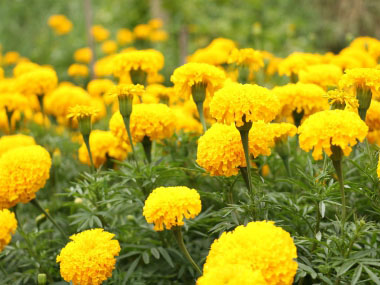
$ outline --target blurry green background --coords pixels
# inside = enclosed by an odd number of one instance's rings
[[[337,52],[349,43],[352,38],[361,35],[380,37],[380,1],[376,0],[211,0],[192,0],[186,1],[164,0],[92,0],[93,16],[93,24],[100,24],[110,30],[114,40],[119,28],[131,28],[154,17],[163,17],[165,24],[164,28],[169,32],[169,41],[151,46],[163,52],[166,59],[164,75],[168,76],[174,68],[182,63],[185,55],[194,52],[197,48],[206,46],[214,37],[226,37],[237,41],[241,47],[250,47],[267,50],[279,56],[285,56],[293,51],[319,52],[332,51]],[[66,69],[73,61],[73,53],[76,49],[87,45],[83,0],[67,0],[63,1],[43,0],[0,0],[0,43],[4,52],[16,49],[21,55],[41,64],[51,64],[56,68],[62,79],[67,79]],[[46,23],[51,14],[64,14],[73,22],[74,28],[68,35],[56,36]]]

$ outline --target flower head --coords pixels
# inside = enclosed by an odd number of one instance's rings
[[[125,45],[130,43],[133,42],[134,38],[134,36],[132,32],[128,29],[124,28],[123,29],[119,29],[117,33],[117,40],[120,45]]]
[[[293,74],[299,74],[300,71],[306,67],[312,65],[316,64],[320,64],[322,60],[322,55],[307,53],[295,52],[291,54],[286,58],[279,63],[278,68],[278,73],[281,75],[285,75],[290,76]]]
[[[118,47],[116,42],[112,40],[107,40],[102,44],[101,48],[103,52],[103,53],[108,54],[112,54],[116,52]]]
[[[359,104],[354,92],[350,92],[350,90],[348,90],[334,89],[327,92],[328,93],[324,96],[328,98],[328,100],[329,104],[335,108],[333,109],[340,109],[357,110],[359,106]]]
[[[58,81],[57,75],[55,71],[51,68],[43,67],[33,69],[29,72],[20,75],[17,79],[18,88],[20,92],[26,95],[35,95],[42,96],[52,91],[56,88]]]
[[[9,51],[4,55],[3,60],[4,65],[9,65],[16,64],[21,58],[19,53],[15,51]]]
[[[367,134],[368,128],[356,113],[348,111],[335,109],[337,110],[328,110],[319,112],[312,115],[305,120],[299,128],[298,133],[300,134],[299,139],[300,147],[306,151],[313,149],[313,158],[317,160],[322,159],[322,150],[330,157],[332,154],[331,146],[339,146],[345,155],[349,155],[353,146],[359,141],[363,141]]]
[[[378,90],[380,87],[380,70],[373,68],[354,68],[346,70],[339,83],[340,88],[347,89],[352,87],[356,89],[365,89]]]
[[[146,24],[140,24],[136,26],[135,25],[133,32],[134,32],[134,36],[136,39],[145,40],[149,38],[152,28],[150,25]]]
[[[10,150],[20,147],[34,145],[36,144],[34,139],[33,137],[21,134],[15,134],[17,135],[2,136],[0,139],[0,158],[5,153]]]
[[[294,259],[297,257],[297,251],[290,234],[281,228],[274,225],[274,222],[268,221],[249,222],[246,226],[238,226],[233,232],[224,232],[219,239],[215,240],[212,245],[203,270],[203,276],[198,279],[197,285],[216,284],[214,285],[231,284],[292,284],[298,265]],[[251,276],[259,283],[248,283],[248,280],[242,280],[243,283],[237,283],[238,277],[234,277],[226,272],[222,274],[223,278],[228,278],[226,283],[222,283],[222,279],[213,279],[212,277],[218,272],[226,271],[226,268],[231,268],[232,272],[239,272],[243,269],[242,273],[246,276]],[[207,283],[207,279],[217,281],[214,283]],[[229,284],[230,278],[235,281]],[[250,275],[247,271],[251,271]]]
[[[89,82],[87,86],[87,90],[90,95],[95,97],[99,97],[104,95],[108,93],[114,86],[114,84],[111,80],[107,79],[94,79]]]
[[[48,25],[52,28],[57,35],[63,35],[69,33],[72,29],[72,23],[65,15],[57,14],[49,17],[48,21]]]
[[[2,209],[4,210],[0,210],[0,253],[4,248],[4,247],[10,243],[12,236],[10,235],[14,234],[17,228],[17,221],[13,212],[11,212],[7,209]]]
[[[69,66],[68,71],[69,76],[74,77],[87,77],[89,73],[89,69],[87,66],[87,65],[75,63]]]
[[[173,75],[171,76],[171,80],[174,84],[174,87],[177,93],[184,97],[187,100],[190,96],[192,91],[192,87],[197,84],[205,84],[207,93],[212,97],[215,91],[222,86],[225,80],[225,76],[224,72],[220,69],[214,66],[204,63],[192,63],[188,63],[175,69]]]
[[[380,130],[380,102],[376,101],[377,100],[372,100],[371,104],[367,112],[366,121],[365,121],[368,126],[370,130]]]
[[[91,28],[91,32],[96,42],[101,42],[105,40],[109,38],[110,33],[107,29],[100,25],[96,25]]]
[[[41,67],[41,66],[35,63],[28,61],[22,61],[18,63],[16,63],[18,64],[14,67],[13,72],[14,77],[18,77],[33,70]]]
[[[37,145],[30,145],[16,148],[8,151],[0,157],[0,209],[13,207],[18,203],[26,203],[35,198],[35,193],[44,186],[50,174],[51,160],[49,153],[42,147]]]
[[[69,112],[67,116],[67,118],[71,119],[76,119],[78,120],[94,116],[99,112],[94,107],[85,105],[77,105],[73,107],[71,107],[69,108]]]
[[[269,125],[273,133],[272,135],[273,135],[275,142],[278,142],[288,138],[288,137],[292,137],[296,135],[297,131],[297,127],[295,125],[288,123],[273,123]]]
[[[139,84],[126,84],[122,83],[113,87],[108,93],[108,95],[113,96],[120,98],[134,97],[135,96],[140,97],[145,93],[145,89],[143,85]]]
[[[92,51],[89,47],[85,47],[83,48],[77,49],[74,54],[74,60],[81,63],[85,63],[87,64],[91,61],[93,54],[92,56]]]
[[[141,142],[146,135],[151,141],[171,137],[175,128],[175,117],[171,109],[166,104],[139,104],[133,106],[133,111],[130,118],[130,126],[132,137],[134,142]],[[128,138],[123,119],[120,112],[115,112],[109,123],[110,131],[117,137],[123,141],[127,141]]]
[[[339,66],[332,64],[318,64],[312,65],[307,67],[299,72],[299,82],[306,83],[312,83],[320,86],[325,89],[329,87],[337,86],[340,79],[343,74],[342,70]]]
[[[261,120],[268,122],[274,119],[278,113],[280,106],[278,99],[272,92],[265,88],[257,85],[233,83],[230,82],[225,84],[225,86],[216,92],[210,104],[210,114],[219,122],[227,124],[231,124],[233,123],[238,127],[243,126],[244,122],[253,122]]]
[[[4,108],[9,112],[11,112],[19,110],[24,110],[28,108],[29,106],[29,102],[27,97],[22,95],[18,93],[4,93],[0,95],[0,109],[4,109]]]
[[[196,190],[188,188],[184,186],[178,186],[176,187],[160,187],[153,190],[146,200],[143,210],[143,213],[148,223],[154,223],[154,228],[156,231],[160,231],[164,230],[164,227],[169,230],[173,227],[184,225],[184,218],[188,219],[197,217],[201,210],[201,203],[200,196]]]
[[[107,232],[102,229],[92,229],[70,236],[71,240],[61,251],[56,260],[60,265],[60,271],[61,275],[65,281],[70,282],[70,281],[75,285],[99,285],[112,276],[112,272],[115,267],[116,261],[115,256],[118,256],[120,251],[120,246],[118,240],[113,240],[114,234]]]
[[[244,49],[233,49],[231,53],[228,60],[228,63],[234,63],[239,66],[246,66],[253,70],[257,71],[260,68],[264,66],[263,56],[262,53],[251,48],[246,48]]]

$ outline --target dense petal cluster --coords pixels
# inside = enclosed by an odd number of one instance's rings
[[[321,62],[321,55],[308,53],[295,52],[291,54],[286,58],[279,63],[278,68],[278,73],[281,75],[285,75],[290,76],[293,74],[297,74],[306,67],[309,66],[316,64],[320,64]]]
[[[358,88],[365,89],[369,89],[378,90],[380,87],[380,70],[373,68],[354,68],[346,70],[339,83],[340,88],[347,89],[352,87],[358,89]]]
[[[154,223],[154,229],[161,232],[164,228],[169,229],[173,227],[184,225],[184,218],[188,219],[196,217],[201,211],[201,203],[200,196],[196,190],[183,186],[178,186],[176,187],[160,187],[153,190],[146,200],[143,210],[143,214],[148,223]]]
[[[93,130],[90,135],[89,142],[94,164],[97,168],[104,164],[109,158],[121,161],[125,159],[130,148],[127,144],[123,144],[109,131]],[[78,154],[79,160],[83,163],[90,165],[91,164],[86,145],[83,143],[79,149]]]
[[[61,251],[56,259],[57,263],[60,263],[60,271],[61,275],[65,281],[74,283],[72,285],[99,285],[108,278],[112,276],[112,272],[115,268],[116,260],[115,256],[118,256],[120,251],[120,246],[118,240],[113,240],[114,234],[107,232],[102,229],[92,229],[70,236],[71,240]]]
[[[103,52],[103,53],[108,54],[112,54],[116,52],[118,48],[118,47],[116,42],[112,40],[107,40],[102,44],[101,48]]]
[[[334,89],[327,92],[328,93],[324,96],[328,99],[329,104],[332,106],[344,106],[344,109],[351,110],[357,110],[359,106],[358,100],[357,99],[355,93],[350,91],[351,90]]]
[[[175,116],[172,110],[166,104],[139,104],[133,106],[133,109],[130,120],[130,125],[133,141],[137,143],[142,141],[145,136],[149,137],[150,140],[157,140],[169,137],[173,134],[175,127]],[[123,119],[120,113],[116,111],[109,122],[110,131],[117,137],[123,141],[127,141],[128,138]]]
[[[223,84],[225,80],[225,75],[224,71],[212,65],[204,63],[199,63],[191,62],[193,63],[188,63],[175,69],[173,75],[171,76],[171,80],[174,84],[175,89],[177,94],[184,97],[186,99],[190,97],[191,93],[191,88],[195,85],[201,83],[207,85],[206,90],[209,95],[213,96],[215,90],[219,89]]]
[[[117,33],[117,40],[120,45],[125,45],[130,43],[133,42],[134,38],[134,36],[132,32],[128,29],[124,28],[120,29],[119,29]]]
[[[274,145],[274,133],[272,127],[273,124],[269,124],[262,121],[254,122],[253,123],[249,133],[249,151],[251,155],[255,158],[261,155],[267,156],[271,154],[271,149]]]
[[[72,29],[72,23],[65,15],[57,14],[49,17],[48,21],[48,25],[52,28],[57,35],[63,35],[69,33]]]
[[[89,47],[85,47],[83,48],[77,49],[74,53],[74,60],[78,62],[84,63],[88,63],[87,64],[91,61],[93,54],[92,56],[92,51]]]
[[[95,97],[99,97],[103,95],[108,93],[114,86],[114,84],[111,80],[107,79],[94,79],[89,82],[87,86],[87,90],[90,95]]]
[[[297,132],[297,128],[295,125],[288,123],[273,123],[269,125],[273,133],[272,135],[273,135],[275,142],[281,141],[289,137],[291,137],[295,136]]]
[[[89,69],[87,66],[87,65],[75,63],[69,66],[68,71],[69,76],[74,77],[87,77],[89,73]]]
[[[243,49],[233,49],[231,53],[228,60],[228,63],[233,63],[239,66],[247,66],[251,69],[255,71],[264,66],[264,62],[262,53],[259,51],[255,50],[251,48],[247,48]]]
[[[332,64],[318,64],[312,65],[307,67],[299,72],[299,82],[306,83],[312,83],[320,86],[324,88],[330,87],[337,86],[339,81],[343,74],[342,70],[339,66]]]
[[[0,109],[6,108],[7,112],[12,112],[18,110],[24,110],[28,108],[29,106],[29,102],[27,97],[22,95],[19,93],[4,93],[0,95]]]
[[[17,221],[13,212],[11,212],[7,209],[2,209],[4,210],[0,210],[0,253],[4,248],[4,247],[10,243],[12,236],[15,232],[17,228]]]
[[[67,118],[71,119],[75,119],[79,120],[80,119],[87,118],[95,116],[98,112],[93,106],[81,105],[77,105],[69,108],[69,112],[67,116]]]
[[[247,122],[253,122],[261,120],[268,122],[274,119],[278,114],[280,107],[279,101],[274,93],[263,87],[257,85],[245,84],[244,85],[237,83],[230,82],[225,84],[225,86],[216,92],[210,104],[210,114],[219,122],[227,124],[235,123],[238,128],[244,124],[244,120]]]
[[[18,63],[17,64],[13,70],[13,73],[14,77],[18,77],[33,70],[41,67],[41,66],[35,63],[28,61],[22,61]]]
[[[181,130],[185,132],[193,132],[197,134],[201,134],[203,129],[201,123],[193,117],[191,113],[189,113],[182,107],[175,107],[177,108],[172,108],[173,112],[174,112],[176,125],[176,130]]]
[[[163,68],[164,62],[164,58],[162,54],[158,51],[151,49],[146,50],[134,50],[126,52],[121,53],[115,56],[113,60],[113,72],[114,76],[122,78],[123,77],[129,77],[129,72],[132,70],[141,70],[145,72],[149,75],[153,75]]]
[[[133,97],[135,96],[140,97],[144,94],[145,90],[144,86],[140,84],[126,84],[122,83],[115,86],[110,90],[109,89],[108,95],[120,98],[128,97],[132,96]]]
[[[281,115],[287,117],[291,115],[294,110],[298,113],[303,112],[305,116],[312,114],[319,111],[328,109],[329,107],[327,98],[324,97],[325,92],[324,89],[317,85],[313,84],[300,83],[294,84],[290,83],[286,85],[273,88],[273,92],[276,94],[280,101],[281,107]]]
[[[56,88],[58,81],[57,75],[55,71],[51,68],[43,67],[33,69],[29,72],[20,75],[17,79],[18,84],[18,88],[20,92],[26,95],[36,95],[41,96],[46,94],[52,91]]]
[[[0,209],[13,207],[18,203],[26,203],[35,198],[35,193],[44,186],[50,174],[51,159],[49,154],[43,147],[36,145],[15,148],[3,154],[0,160]]]
[[[367,134],[368,128],[366,125],[355,112],[346,111],[344,110],[326,110],[313,114],[303,122],[298,131],[300,135],[299,138],[300,147],[307,152],[313,149],[313,158],[317,160],[322,159],[322,150],[329,156],[332,155],[331,147],[332,145],[339,146],[345,155],[349,155],[353,146],[359,141],[363,141]]]
[[[370,130],[380,130],[380,102],[373,100],[372,99],[371,104],[367,112],[366,119],[366,123],[368,126]]]
[[[91,32],[96,42],[101,42],[109,38],[110,33],[107,29],[100,25],[96,25],[91,28]]]
[[[0,157],[9,150],[20,147],[25,146],[36,145],[35,141],[33,137],[21,134],[18,134],[14,135],[2,136],[0,139]]]
[[[241,275],[239,269],[243,268],[243,274],[246,276],[255,276],[253,280],[257,279],[258,283],[252,283],[247,280],[242,280],[242,284],[256,284],[277,285],[281,284],[288,285],[292,284],[298,265],[294,259],[297,258],[297,251],[290,234],[281,228],[274,225],[274,222],[268,221],[249,222],[246,226],[238,226],[233,232],[224,232],[219,239],[215,240],[211,246],[210,251],[203,269],[203,276],[198,279],[197,285],[205,285],[212,284],[219,285],[226,284],[238,284],[235,277],[231,274],[223,273],[223,278],[230,277],[234,282],[229,283],[229,279],[225,282],[221,279],[215,278],[216,272],[220,272],[228,268],[237,275]],[[215,282],[207,284],[207,280],[214,280]],[[247,270],[253,272],[248,275]]]

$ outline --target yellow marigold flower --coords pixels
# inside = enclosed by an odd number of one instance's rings
[[[116,52],[118,47],[116,42],[112,40],[107,40],[109,41],[105,41],[102,45],[101,48],[103,52],[103,53],[108,54],[112,54]]]
[[[234,125],[217,124],[212,125],[198,141],[197,160],[196,162],[203,168],[213,176],[224,176],[228,177],[233,175],[237,175],[240,167],[246,167],[246,163],[242,144],[240,134]],[[270,148],[274,145],[273,136],[270,126],[261,121],[253,123],[249,135],[249,151],[254,157],[258,157],[260,155],[270,155],[271,151]]]
[[[109,158],[121,161],[125,159],[129,150],[130,152],[130,147],[126,144],[123,145],[111,132],[107,131],[97,130],[93,130],[90,135],[89,141],[95,167],[97,168],[104,164],[107,160]],[[81,147],[79,148],[78,153],[79,160],[83,163],[91,165],[90,160],[87,149],[85,144],[83,143]],[[0,141],[0,147],[1,145],[1,139]]]
[[[10,243],[12,237],[11,235],[15,233],[17,228],[17,221],[13,212],[11,212],[7,209],[2,209],[4,210],[0,210],[0,253],[4,248],[4,247]]]
[[[158,29],[163,27],[163,23],[164,24],[162,19],[158,18],[154,18],[150,20],[149,19],[148,25],[153,29]]]
[[[109,38],[110,33],[107,29],[100,25],[96,25],[91,28],[91,32],[96,42],[101,42]]]
[[[169,230],[173,227],[184,225],[184,218],[188,219],[195,218],[201,211],[201,203],[200,196],[196,190],[188,188],[184,186],[179,186],[175,187],[160,187],[153,190],[146,200],[143,210],[143,214],[148,223],[154,223],[154,230],[159,231],[164,230],[164,227]]]
[[[20,147],[34,145],[36,144],[34,138],[30,136],[28,136],[21,134],[15,134],[17,135],[2,136],[0,139],[0,157],[5,153],[10,150]]]
[[[85,63],[87,64],[91,61],[92,57],[92,51],[89,47],[85,47],[83,48],[77,49],[74,53],[74,59],[76,62]]]
[[[172,110],[166,104],[137,104],[139,105],[134,105],[130,120],[130,127],[133,140],[136,143],[142,141],[146,135],[151,141],[171,137],[175,128],[175,117]],[[128,140],[128,138],[123,119],[120,112],[116,112],[112,117],[109,123],[110,130],[113,134],[124,142]]]
[[[18,88],[21,93],[25,95],[33,95],[42,96],[54,90],[58,84],[58,80],[56,72],[51,68],[43,67],[33,69],[29,72],[25,73],[21,75],[17,78],[17,82]]]
[[[274,119],[278,113],[280,105],[278,100],[274,93],[263,87],[257,85],[233,83],[229,81],[223,88],[216,92],[210,104],[210,114],[219,122],[227,124],[231,124],[233,123],[238,127],[243,126],[244,122],[253,122],[261,120],[268,122]]]
[[[271,123],[269,125],[273,133],[272,135],[273,135],[275,142],[281,141],[289,137],[291,137],[295,136],[297,132],[297,128],[295,125],[288,123]]]
[[[0,69],[0,80],[4,78],[4,70],[1,66]]]
[[[87,77],[89,74],[89,67],[88,69],[87,65],[74,63],[69,66],[68,71],[69,76],[74,77]]]
[[[274,222],[268,221],[249,222],[246,226],[238,226],[233,232],[224,232],[219,239],[215,240],[211,246],[210,251],[203,269],[203,276],[198,279],[197,285],[213,284],[217,285],[228,284],[264,284],[271,285],[284,284],[288,285],[293,284],[293,280],[297,270],[298,264],[294,259],[297,258],[297,250],[289,233],[281,228],[274,225]],[[235,269],[243,268],[252,272],[259,281],[259,283],[246,283],[250,280],[244,280],[243,283],[221,283],[221,280],[215,279],[216,283],[207,283],[206,280],[210,280],[209,274],[213,276],[216,270],[221,271],[227,268],[231,268],[231,272],[235,272],[235,275],[241,275],[236,273]],[[265,279],[264,283],[260,278],[260,274]]]
[[[32,62],[27,61],[24,61],[17,63],[13,70],[13,75],[16,77],[22,76],[21,75],[38,68],[40,67],[42,67],[37,64]]]
[[[286,58],[281,61],[278,66],[278,73],[281,75],[285,75],[290,76],[293,74],[297,75],[303,69],[308,66],[322,63],[322,56],[318,54],[304,53],[298,52],[294,52]]]
[[[335,107],[332,109],[338,109],[357,110],[359,106],[359,105],[358,101],[354,93],[349,90],[346,90],[337,89],[333,90],[329,90],[325,96],[328,100],[329,104]]]
[[[158,102],[165,103],[172,103],[177,99],[175,95],[175,91],[173,87],[167,87],[161,84],[152,84],[147,86],[146,91],[147,93],[152,95],[158,99]]]
[[[193,132],[197,134],[201,134],[202,132],[202,127],[201,123],[197,120],[182,107],[176,107],[171,109],[173,110],[176,120],[175,119],[176,124],[176,128],[177,130],[181,130],[185,132]]]
[[[268,64],[266,68],[266,73],[270,76],[275,75],[273,74],[278,73],[278,69],[280,62],[284,59],[280,58],[274,57],[270,59]]]
[[[380,130],[373,130],[368,132],[367,137],[369,143],[374,144],[380,145]]]
[[[251,48],[247,48],[243,49],[234,49],[231,53],[229,58],[228,63],[234,63],[239,66],[247,66],[251,69],[255,71],[264,66],[263,56],[262,53]]]
[[[150,25],[146,24],[140,24],[136,26],[135,27],[133,30],[134,36],[136,39],[140,39],[144,40],[149,38],[150,34],[152,29]]]
[[[83,105],[76,105],[74,106],[69,108],[67,118],[72,119],[77,119],[77,120],[90,117],[97,116],[95,115],[99,112],[93,106]]]
[[[293,111],[295,111],[298,113],[304,113],[304,117],[319,111],[328,109],[329,106],[327,98],[324,97],[325,91],[320,86],[313,84],[299,83],[293,84],[291,83],[286,85],[273,88],[273,91],[277,96],[280,101],[281,109],[281,114],[285,117],[291,116]]]
[[[133,42],[134,38],[133,34],[129,29],[123,28],[121,29],[119,29],[117,33],[117,42],[121,45],[125,45]]]
[[[329,87],[337,86],[340,79],[343,74],[340,67],[332,64],[318,64],[309,66],[299,72],[299,82],[306,83],[312,83],[320,86],[325,89]]]
[[[113,75],[120,78],[125,77],[129,78],[131,70],[140,70],[145,72],[149,75],[156,74],[159,70],[163,68],[164,62],[164,58],[162,54],[158,51],[151,49],[147,50],[134,50],[126,52],[116,55],[113,61]]]
[[[97,78],[98,77],[103,77],[112,75],[113,71],[113,62],[114,58],[118,55],[114,54],[113,54],[102,58],[96,61],[94,65],[94,72]]]
[[[14,51],[10,51],[4,54],[3,61],[4,65],[9,65],[16,64],[20,59],[20,54],[18,52]]]
[[[329,156],[332,156],[331,146],[334,145],[340,147],[346,156],[350,154],[352,147],[358,142],[356,140],[363,141],[367,134],[368,128],[356,113],[348,111],[335,109],[337,110],[328,110],[319,112],[312,115],[305,120],[299,128],[298,133],[300,134],[299,139],[300,147],[307,152],[313,149],[313,159],[318,160],[322,159],[322,150]]]
[[[24,110],[28,108],[29,107],[29,103],[28,98],[18,93],[2,93],[4,94],[0,94],[0,109],[6,108],[5,109],[9,112],[13,112],[19,110]]]
[[[190,98],[192,86],[196,85],[201,83],[207,85],[206,90],[208,94],[212,97],[215,91],[222,86],[225,80],[225,75],[223,71],[216,67],[208,64],[202,63],[188,63],[175,69],[173,75],[171,76],[171,80],[174,84],[174,87],[177,93],[182,95],[186,99]]]
[[[168,33],[164,30],[156,30],[152,31],[149,37],[150,41],[155,42],[162,42],[167,40],[168,38]]]
[[[100,97],[106,94],[115,86],[113,82],[111,80],[107,79],[94,79],[89,82],[87,86],[87,90],[90,95],[94,97]]]
[[[226,285],[224,284],[233,285],[268,285],[264,278],[259,270],[252,271],[249,265],[233,264],[228,264],[221,267],[211,268],[208,272],[198,279],[196,285],[207,285],[211,284],[216,285]]]
[[[379,160],[377,168],[377,175],[380,179],[380,157]]]
[[[356,89],[365,89],[378,90],[380,87],[380,70],[373,68],[355,68],[346,70],[339,83],[340,88],[344,88],[348,89],[352,87]]]
[[[351,59],[351,64],[354,64],[354,66],[348,67],[345,68],[370,68],[375,67],[377,63],[375,59],[365,50],[356,48],[348,47],[341,51],[337,57],[339,58],[340,57],[347,58]],[[331,63],[335,64],[334,60],[333,59]]]
[[[109,96],[112,96],[122,98],[136,95],[134,96],[140,97],[145,93],[145,89],[143,85],[139,84],[118,84],[113,87],[108,93]]]
[[[75,285],[99,285],[112,276],[112,272],[115,268],[116,260],[115,256],[118,256],[120,251],[120,246],[118,240],[113,240],[114,234],[107,232],[100,228],[96,229],[92,229],[70,236],[71,241],[62,249],[56,259],[57,263],[60,263],[60,272],[63,279],[68,282],[72,282]]]
[[[63,35],[69,33],[72,29],[72,22],[64,15],[56,14],[58,15],[53,15],[49,17],[48,21],[48,25],[52,28],[57,35]]]
[[[17,80],[14,78],[5,78],[0,80],[0,92],[3,93],[7,93],[18,92]]]
[[[18,203],[27,203],[34,198],[37,191],[43,188],[50,174],[51,160],[49,153],[42,147],[37,145],[32,145],[15,148],[3,154],[0,160],[0,209],[13,207]]]
[[[366,119],[366,121],[365,121],[368,126],[370,130],[380,130],[380,102],[376,101],[377,100],[372,100],[371,104],[367,112]]]

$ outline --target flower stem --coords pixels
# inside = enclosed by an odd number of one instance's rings
[[[130,116],[123,116],[122,115],[125,126],[125,127],[127,131],[129,142],[131,146],[132,150],[132,154],[133,158],[135,161],[137,169],[139,168],[137,157],[135,149],[133,142],[131,133],[130,128]]]
[[[195,102],[203,129],[203,132],[206,132],[207,128],[206,122],[204,117],[203,104],[204,100],[205,102],[206,95],[207,83],[200,82],[193,85],[191,89],[193,101]]]
[[[147,160],[149,164],[150,164],[152,160],[151,157],[152,146],[152,142],[148,136],[144,136],[142,143]]]
[[[176,239],[180,249],[184,255],[186,259],[190,262],[193,267],[198,273],[200,276],[202,273],[202,272],[199,267],[195,262],[189,253],[184,242],[182,232],[181,227],[174,227],[172,230],[174,235]]]
[[[89,134],[83,135],[82,133],[83,139],[84,141],[87,148],[87,149],[89,156],[92,170],[95,170],[95,165],[94,167],[93,159],[91,151],[90,144],[89,140],[90,136]]]
[[[46,216],[52,223],[60,232],[66,239],[68,237],[63,229],[52,217],[40,204],[37,199],[33,199],[32,201],[31,199],[31,204],[34,206]]]
[[[14,112],[15,111],[9,111],[7,107],[5,107],[6,113],[8,124],[8,133],[9,135],[12,134],[12,124],[11,119]]]
[[[332,160],[336,173],[338,177],[338,181],[340,186],[341,197],[342,203],[341,216],[343,228],[346,218],[346,203],[344,186],[343,179],[342,162],[341,158],[340,160]]]
[[[200,102],[196,103],[196,104],[199,115],[201,123],[203,128],[203,132],[206,132],[207,128],[206,122],[204,116],[203,106],[203,102]]]
[[[240,134],[242,143],[244,151],[246,163],[246,173],[248,184],[248,190],[252,193],[253,193],[253,189],[251,175],[251,171],[249,155],[249,131],[252,125],[252,123],[250,122],[245,124],[243,127],[238,127]],[[242,171],[243,176],[244,175],[244,171]]]

